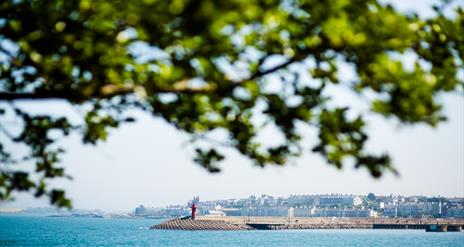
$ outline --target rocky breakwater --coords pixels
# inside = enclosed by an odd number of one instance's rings
[[[223,231],[228,230],[253,230],[253,228],[249,226],[245,225],[241,225],[229,223],[221,220],[204,220],[182,219],[173,219],[150,227],[150,229],[154,229],[177,230],[219,230]]]

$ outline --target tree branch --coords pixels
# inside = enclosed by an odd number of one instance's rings
[[[13,100],[23,100],[44,99],[61,99],[66,98],[62,95],[61,95],[54,93],[20,93],[4,92],[0,92],[0,100],[12,101]]]
[[[84,95],[83,93],[76,91],[49,91],[26,93],[19,93],[0,91],[0,101],[31,100],[60,99],[77,102],[82,102],[94,98],[106,99],[122,95],[133,94],[137,92],[140,86],[130,85],[119,85],[109,84],[102,86],[96,93],[89,95]],[[157,93],[168,93],[191,94],[205,94],[215,92],[217,88],[215,86],[209,85],[198,88],[189,87],[187,79],[174,84],[172,87],[154,87],[153,90]],[[235,86],[239,85],[244,82],[272,73],[289,65],[299,60],[295,58],[288,59],[288,61],[266,71],[258,71],[247,79],[239,82],[234,85]]]
[[[88,100],[93,98],[108,99],[117,96],[132,94],[136,93],[137,91],[136,87],[119,87],[115,85],[108,85],[101,88],[97,93],[89,95],[85,95],[80,92],[72,91],[46,91],[42,92],[22,93],[16,93],[10,92],[0,91],[0,101],[32,100],[60,99],[76,102],[80,102]],[[215,87],[209,86],[201,88],[178,87],[168,88],[155,88],[156,93],[170,93],[193,94],[210,93],[215,91]]]
[[[298,59],[294,57],[293,57],[286,62],[279,65],[275,67],[265,71],[258,71],[250,77],[244,81],[252,80],[257,78],[271,73],[276,72],[276,71],[286,67],[291,64],[298,61]]]

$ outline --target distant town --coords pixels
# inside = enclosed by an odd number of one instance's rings
[[[205,201],[201,201],[198,196],[184,205],[171,205],[164,208],[152,208],[141,205],[134,210],[133,215],[137,217],[156,218],[179,217],[190,214],[190,207],[194,202],[197,207],[199,215],[224,216],[262,216],[285,217],[382,217],[393,218],[397,217],[406,218],[464,218],[464,197],[455,198],[414,196],[404,196],[398,195],[378,196],[371,193],[367,195],[349,195],[335,194],[313,195],[292,195],[288,197],[274,197],[269,195],[251,196],[249,198]]]
[[[391,195],[385,196],[371,194],[365,195],[326,194],[318,195],[291,195],[287,197],[276,197],[268,195],[252,196],[247,198],[201,201],[198,195],[182,205],[171,205],[164,207],[152,207],[141,205],[130,212],[106,212],[99,210],[65,210],[48,207],[44,208],[10,209],[0,207],[0,213],[17,214],[28,214],[43,215],[51,217],[80,217],[103,218],[171,218],[187,216],[191,214],[191,205],[195,203],[198,215],[219,217],[224,216],[242,216],[297,217],[334,217],[341,218],[345,217],[368,218],[464,218],[464,197],[456,197],[452,198],[440,197],[412,196]]]

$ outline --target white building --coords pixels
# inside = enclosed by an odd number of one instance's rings
[[[311,209],[307,207],[299,207],[297,208],[293,208],[293,217],[311,217]]]
[[[315,217],[376,217],[378,216],[376,211],[369,209],[317,209],[313,211],[311,212],[313,212],[312,216]]]
[[[288,207],[276,206],[272,207],[256,207],[242,208],[241,211],[241,215],[244,216],[281,216],[286,217],[288,214]]]
[[[464,218],[464,208],[460,207],[461,208],[448,208],[446,215],[446,217],[459,218]]]
[[[354,206],[362,204],[362,198],[358,196],[348,195],[332,194],[330,195],[321,195],[319,198],[319,204],[321,207],[332,206]]]

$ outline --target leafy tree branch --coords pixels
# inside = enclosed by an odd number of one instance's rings
[[[464,37],[462,33],[464,22],[464,10],[458,6],[450,16],[443,13],[452,3],[445,1],[435,8],[435,17],[423,18],[415,14],[405,14],[375,0],[340,1],[288,0],[245,1],[177,0],[112,1],[66,0],[39,1],[13,0],[0,2],[0,200],[8,200],[14,191],[30,191],[37,197],[46,196],[57,206],[72,206],[62,189],[49,188],[49,182],[57,178],[69,178],[61,166],[64,150],[59,140],[73,133],[78,135],[85,145],[95,145],[106,140],[111,130],[136,120],[126,116],[127,112],[136,108],[163,119],[170,125],[192,137],[190,145],[195,154],[194,161],[211,172],[218,172],[226,149],[235,150],[258,166],[282,165],[308,151],[320,155],[331,165],[340,168],[349,164],[365,169],[375,178],[387,172],[397,173],[389,154],[369,152],[366,147],[369,135],[364,114],[353,112],[353,105],[334,107],[327,93],[329,86],[343,87],[359,95],[368,93],[372,96],[364,100],[372,112],[388,118],[393,117],[403,124],[424,123],[432,127],[446,120],[437,95],[462,91],[464,82],[459,76],[463,71]],[[38,114],[15,106],[13,102],[25,100],[40,101],[56,98],[85,109],[78,123],[71,122],[67,115],[57,116]],[[278,144],[270,145],[259,136],[267,128],[274,128],[282,140]],[[302,126],[318,130],[317,140],[305,140]],[[9,131],[3,124],[7,118],[16,120],[19,133]],[[348,65],[355,76],[348,82],[341,70]],[[27,173],[20,168],[27,162],[34,162],[36,170]],[[18,146],[27,146],[28,152],[24,157],[14,152]],[[216,130],[225,133],[224,140],[217,140],[211,136]],[[309,151],[304,148],[305,141],[316,144]],[[412,60],[412,65],[405,62],[405,56]]]

